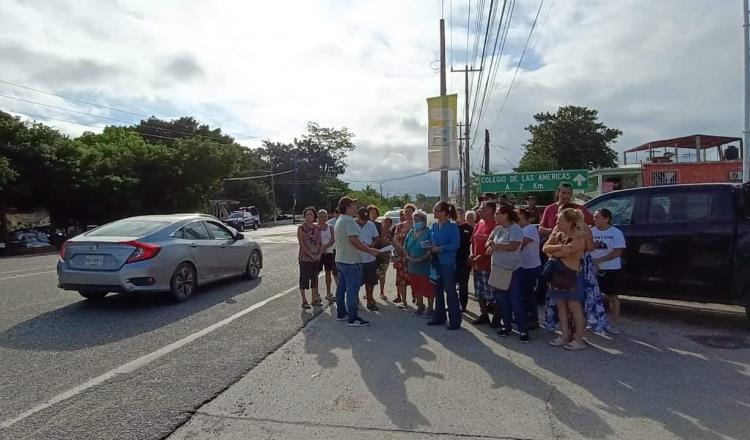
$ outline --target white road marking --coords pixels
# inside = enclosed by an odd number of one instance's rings
[[[23,269],[14,270],[2,272],[0,272],[0,275],[6,275],[15,273],[26,272],[34,270],[43,269],[53,268],[56,266],[54,265],[48,265],[50,266],[45,266],[35,267]]]
[[[26,274],[22,274],[16,275],[0,278],[0,281],[10,280],[32,276],[47,274],[54,273],[57,271],[55,270],[51,270],[49,271],[45,271]]]
[[[145,366],[169,353],[182,347],[202,337],[279,298],[297,289],[297,285],[250,306],[218,322],[155,351],[122,365],[58,395],[10,419],[0,422],[0,429],[5,429],[43,410],[77,395],[89,389],[102,384],[118,375],[131,373]]]

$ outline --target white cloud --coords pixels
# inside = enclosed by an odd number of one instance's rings
[[[300,134],[309,119],[327,126],[348,126],[357,136],[358,149],[350,156],[348,177],[355,179],[420,173],[426,168],[425,98],[439,92],[439,77],[429,66],[438,56],[438,22],[442,2],[365,1],[349,2],[341,0],[280,2],[256,1],[71,1],[24,2],[16,0],[0,3],[4,24],[0,32],[0,78],[166,118],[188,114],[234,133],[249,145],[259,143],[247,134],[284,142]],[[493,125],[539,3],[530,0],[517,3],[505,53],[479,133],[491,127],[493,144],[491,168],[504,171],[518,160],[532,114],[572,103],[597,108],[604,123],[625,131],[617,149],[654,139],[703,132],[739,136],[742,119],[742,34],[739,2],[703,0],[625,1],[618,2],[546,0],[532,45],[498,125]],[[454,2],[453,61],[458,66],[464,65],[466,2]],[[95,119],[0,98],[0,108],[92,123]],[[90,112],[101,110],[0,84],[0,93]],[[437,176],[432,175],[385,184],[385,190],[437,193]],[[449,74],[450,91],[462,93],[463,77]],[[50,120],[64,131],[75,134],[88,128]],[[132,115],[104,113],[112,117],[134,120]],[[479,138],[472,159],[479,159],[481,142]]]

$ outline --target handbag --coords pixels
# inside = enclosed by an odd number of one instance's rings
[[[571,269],[558,260],[550,260],[548,263],[556,262],[552,266],[549,282],[552,287],[562,290],[571,290],[575,289],[577,285],[578,271]]]
[[[514,271],[497,266],[493,265],[491,269],[490,276],[488,280],[488,284],[495,289],[507,291],[509,289]]]

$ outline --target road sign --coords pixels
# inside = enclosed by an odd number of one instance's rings
[[[570,183],[574,190],[588,190],[588,170],[560,170],[555,171],[530,172],[505,174],[485,175],[479,176],[480,182],[480,192],[510,193],[515,192],[532,192],[553,191],[557,189],[561,183]]]

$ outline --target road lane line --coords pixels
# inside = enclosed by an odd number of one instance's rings
[[[26,274],[22,274],[1,278],[0,277],[0,281],[10,280],[15,279],[21,278],[38,275],[54,273],[57,271],[55,270],[51,270],[49,271],[45,271]]]
[[[53,268],[57,266],[53,265],[48,265],[50,266],[45,266],[35,267],[23,269],[14,270],[2,272],[0,272],[0,276],[3,275],[7,275],[15,273],[26,272],[34,270],[43,269]]]
[[[297,285],[250,306],[218,322],[155,351],[134,360],[109,371],[69,390],[55,396],[43,403],[23,412],[15,417],[0,422],[0,429],[5,429],[31,416],[60,402],[64,401],[119,375],[132,373],[169,353],[182,347],[232,322],[253,311],[298,289]]]

